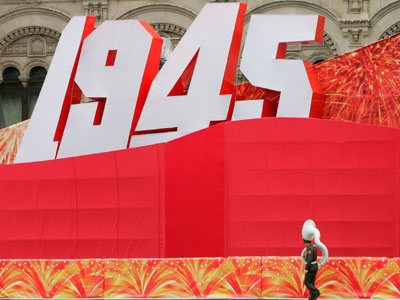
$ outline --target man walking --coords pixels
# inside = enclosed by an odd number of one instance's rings
[[[312,241],[303,240],[306,248],[306,250],[304,254],[306,262],[305,273],[306,271],[304,284],[309,290],[309,295],[310,293],[309,299],[312,300],[316,300],[320,295],[320,291],[316,288],[314,284],[315,284],[316,275],[318,270],[317,257],[317,251],[315,247],[311,242]]]

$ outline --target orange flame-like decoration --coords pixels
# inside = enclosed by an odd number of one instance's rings
[[[0,130],[0,164],[9,164],[13,163],[18,150],[18,148],[21,142],[26,129],[29,123],[29,120],[22,122],[17,124]]]
[[[299,298],[307,297],[308,293],[304,285],[304,266],[299,257],[233,257],[229,258],[151,259],[59,260],[0,260],[0,298],[7,298],[201,298],[205,297],[212,298]],[[318,272],[316,283],[322,293],[321,298],[375,298],[392,299],[400,297],[400,259],[376,258],[332,258]]]
[[[288,257],[277,257],[269,258],[265,257],[262,262],[263,266],[262,277],[262,297],[271,298],[271,297],[284,298],[303,298],[306,292],[306,288],[303,284],[305,275],[304,266],[300,258]]]
[[[0,297],[5,298],[97,298],[103,296],[103,284],[104,278],[101,266],[103,262],[102,260],[95,261],[93,260],[87,261],[83,260],[79,261],[45,260],[17,260],[13,261],[2,261],[0,264],[0,287],[1,285]]]

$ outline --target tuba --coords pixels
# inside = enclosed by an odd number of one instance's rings
[[[318,262],[318,268],[322,267],[328,260],[328,250],[326,246],[320,241],[320,232],[316,227],[315,223],[313,220],[309,219],[303,224],[302,233],[303,240],[306,240],[311,241],[314,239],[316,247],[318,247],[322,252],[322,258],[320,262]],[[306,264],[306,262],[304,256],[305,252],[307,248],[304,248],[301,254],[301,258],[303,263]]]

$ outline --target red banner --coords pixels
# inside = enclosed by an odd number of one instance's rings
[[[0,298],[178,298],[208,297],[213,298],[307,298],[308,293],[304,285],[304,266],[298,257],[229,257],[231,258],[150,259],[58,260],[0,260]],[[337,258],[330,259],[328,263],[319,270],[315,284],[321,290],[321,298],[373,298],[392,299],[400,297],[400,260],[384,258]]]

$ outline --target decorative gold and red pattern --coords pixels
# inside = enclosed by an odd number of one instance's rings
[[[400,270],[399,259],[377,258],[338,258],[330,258],[327,264],[322,267],[317,274],[316,285],[320,290],[323,298],[380,298],[387,299],[400,297]],[[308,297],[308,292],[303,283],[305,274],[304,270],[304,266],[299,258],[281,257],[263,258],[263,270],[262,297],[271,298],[301,298]]]
[[[152,259],[32,260],[0,260],[0,298],[172,298],[261,298],[300,298],[309,296],[304,286],[304,267],[299,257],[232,257],[226,258]],[[376,258],[337,258],[332,259],[318,271],[316,283],[322,294],[321,298],[400,298],[400,259]]]

